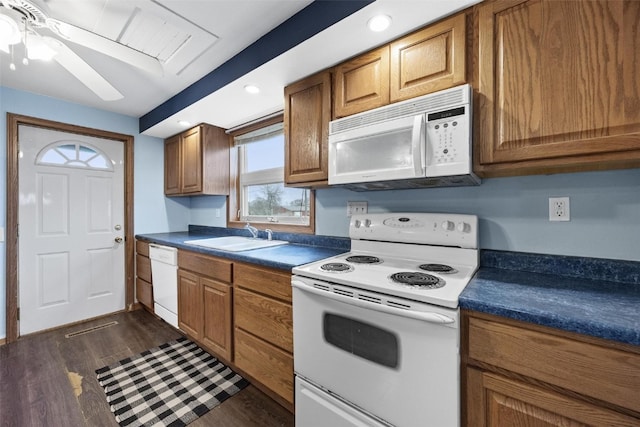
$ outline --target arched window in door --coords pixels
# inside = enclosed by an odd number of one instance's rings
[[[105,154],[100,150],[85,143],[73,141],[57,141],[43,148],[36,158],[36,164],[47,166],[56,166],[93,169],[107,171],[113,171],[113,161]]]

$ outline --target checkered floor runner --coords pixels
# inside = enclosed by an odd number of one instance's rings
[[[125,359],[113,365],[96,370],[99,383],[104,389],[109,403],[118,423],[122,426],[185,426],[248,385],[246,380],[186,338],[181,338],[146,351],[137,356]]]

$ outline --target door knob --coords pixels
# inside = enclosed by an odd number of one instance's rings
[[[116,243],[121,243],[123,242],[123,238],[121,237],[116,237],[115,240]]]

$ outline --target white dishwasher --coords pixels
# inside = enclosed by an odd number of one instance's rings
[[[154,305],[154,309],[155,313],[171,325],[178,328],[177,301],[178,290],[177,287],[177,248],[153,244],[149,244],[149,256],[151,263],[153,285]]]

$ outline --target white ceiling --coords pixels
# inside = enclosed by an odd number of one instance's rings
[[[164,76],[155,76],[85,47],[66,42],[68,46],[95,69],[124,95],[124,100],[103,101],[56,62],[31,61],[27,66],[21,65],[22,47],[17,44],[14,51],[16,71],[9,70],[10,55],[0,51],[0,85],[44,95],[130,116],[141,117],[220,66],[289,18],[310,4],[311,0],[49,0],[44,3],[40,0],[39,5],[47,8],[50,17],[69,23],[114,40],[123,36],[135,39],[135,28],[154,19],[168,23],[168,28],[186,41],[181,49],[164,62]],[[378,0],[236,80],[147,129],[144,134],[164,138],[184,130],[177,120],[187,120],[194,124],[205,122],[225,128],[230,128],[283,109],[283,87],[290,83],[397,37],[475,3],[481,0]],[[391,27],[382,33],[371,33],[366,27],[367,19],[379,13],[385,13],[393,18]],[[262,89],[258,95],[249,95],[242,88],[247,84],[256,84]],[[146,40],[144,44],[161,49],[169,43]]]

